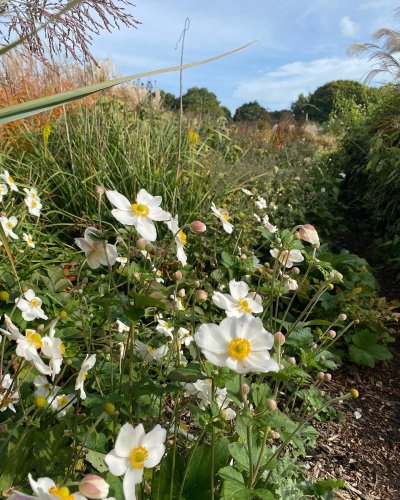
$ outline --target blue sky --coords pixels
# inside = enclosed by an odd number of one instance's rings
[[[185,71],[183,77],[184,91],[192,86],[205,87],[216,94],[221,103],[233,111],[243,103],[255,100],[270,110],[288,108],[301,92],[306,94],[313,91],[322,84],[335,79],[353,79],[361,81],[372,66],[367,60],[350,58],[346,54],[346,49],[351,43],[371,41],[371,33],[380,27],[396,27],[392,12],[400,5],[400,0],[213,0],[136,0],[136,7],[132,11],[137,20],[141,22],[137,29],[123,29],[110,33],[103,33],[95,39],[92,50],[98,59],[112,59],[118,75],[127,75],[179,64],[181,48],[175,49],[187,16],[190,20],[190,28],[186,35],[184,62],[189,62],[213,56],[231,50],[257,38],[258,43],[247,49],[224,59]],[[179,73],[171,73],[157,77],[154,84],[167,91],[179,95]]]

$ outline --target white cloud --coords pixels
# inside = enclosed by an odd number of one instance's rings
[[[353,21],[351,19],[349,16],[345,16],[341,18],[340,25],[341,33],[346,37],[353,38],[358,34],[359,30],[359,25]]]
[[[371,69],[371,65],[367,60],[332,57],[314,60],[307,62],[299,61],[284,65],[257,78],[240,83],[234,93],[235,97],[246,102],[256,100],[268,108],[273,109],[288,108],[291,102],[295,101],[300,93],[308,94],[313,91],[319,86],[333,80],[342,79],[348,79],[361,80]]]

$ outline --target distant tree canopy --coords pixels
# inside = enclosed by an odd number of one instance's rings
[[[317,121],[321,123],[328,121],[330,115],[334,111],[336,106],[339,101],[351,100],[357,104],[363,105],[368,103],[375,93],[375,89],[362,84],[356,81],[348,80],[336,80],[319,87],[315,92],[307,96],[300,94],[297,100],[293,103],[291,108],[296,118],[298,118],[307,114],[310,120]]]
[[[234,121],[249,121],[249,122],[261,120],[267,118],[267,110],[263,107],[256,101],[252,101],[254,102],[249,102],[242,105],[237,109],[234,115]]]
[[[182,103],[184,112],[189,112],[203,114],[209,114],[217,116],[223,116],[224,112],[215,94],[211,92],[206,88],[191,87],[182,97]],[[179,108],[179,98],[177,107]]]

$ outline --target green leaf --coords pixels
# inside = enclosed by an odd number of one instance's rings
[[[168,378],[173,381],[186,382],[186,383],[195,382],[198,380],[203,380],[208,378],[208,376],[203,374],[200,367],[199,363],[189,363],[186,367],[178,368],[174,370],[168,374]]]
[[[106,464],[104,459],[106,455],[107,454],[100,453],[93,450],[88,450],[86,454],[86,461],[90,463],[96,470],[102,473],[108,471],[108,468]]]
[[[132,75],[90,85],[53,95],[32,100],[22,103],[5,107],[0,110],[0,124],[4,124],[16,120],[28,117],[51,109],[58,106],[67,104],[91,95],[98,92],[126,82],[164,73],[177,71],[201,65],[227,56],[244,49],[255,43],[254,41],[241,47],[214,57],[179,66],[165,68]]]
[[[286,338],[286,344],[295,347],[293,348],[308,347],[313,341],[313,335],[310,328],[306,327],[307,328],[301,328],[294,331],[288,336]]]
[[[148,307],[152,307],[161,309],[165,309],[165,305],[161,300],[153,298],[148,295],[140,294],[135,292],[131,292],[130,295],[134,300],[135,309],[144,309]]]
[[[223,263],[224,266],[228,268],[229,268],[233,267],[235,263],[234,260],[231,255],[224,251],[222,251],[221,256]]]

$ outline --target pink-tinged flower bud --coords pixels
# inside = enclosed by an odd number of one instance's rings
[[[137,241],[137,245],[136,243],[138,249],[143,251],[144,249],[145,251],[146,247],[148,244],[147,240],[143,239],[145,238],[141,238]]]
[[[196,290],[194,295],[195,295],[196,300],[199,302],[204,302],[207,300],[208,296],[207,292],[205,290],[199,289],[200,290]]]
[[[275,340],[275,344],[279,346],[282,346],[285,342],[285,335],[281,332],[277,332],[274,336]]]
[[[265,404],[266,408],[271,411],[275,411],[277,408],[277,404],[275,400],[269,399],[265,401]]]
[[[79,489],[80,493],[89,499],[98,500],[104,499],[108,497],[109,490],[109,486],[107,482],[102,478],[96,475],[90,474],[84,477],[79,484]]]
[[[334,339],[336,336],[336,332],[334,330],[330,330],[327,332],[327,336],[331,338],[332,339]]]
[[[205,224],[201,221],[198,220],[194,221],[190,224],[190,229],[191,229],[193,233],[198,234],[204,233],[205,232],[207,228]]]
[[[242,394],[247,396],[250,392],[250,388],[248,384],[244,383],[243,383],[241,387],[241,390]]]
[[[193,286],[196,288],[200,287],[200,283],[201,284],[199,280],[195,280],[193,283]]]
[[[177,270],[174,274],[174,280],[178,282],[182,280],[183,276],[182,272],[179,270]]]
[[[324,381],[325,374],[322,372],[318,372],[317,375],[317,380],[321,382]]]
[[[329,373],[325,373],[324,376],[324,382],[330,382],[332,378],[332,375]]]
[[[153,292],[149,295],[150,297],[155,299],[158,300],[162,300],[164,297],[160,292],[156,291],[154,292]]]
[[[314,248],[319,248],[320,244],[319,238],[318,234],[316,230],[312,225],[308,224],[300,226],[299,235],[302,240],[308,242],[312,244]]]
[[[291,271],[292,274],[298,275],[300,273],[300,269],[297,267],[293,267]]]
[[[342,313],[338,315],[338,320],[341,321],[345,321],[347,319],[347,315],[343,313]]]
[[[100,196],[102,196],[106,191],[104,187],[100,185],[96,185],[95,188],[95,193],[99,195]]]
[[[288,363],[292,365],[296,365],[296,359],[293,357],[289,357],[287,361],[288,361]]]

